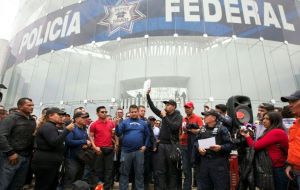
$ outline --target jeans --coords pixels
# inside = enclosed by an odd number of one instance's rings
[[[120,190],[128,190],[128,187],[130,170],[132,166],[133,165],[135,176],[135,181],[134,179],[135,185],[134,189],[137,190],[144,190],[144,174],[143,176],[144,170],[144,153],[138,150],[138,151],[127,153],[126,154],[123,150],[121,153],[121,157],[120,162],[121,160],[120,175]]]
[[[218,157],[220,158],[204,158],[206,157],[202,158],[201,157],[200,166],[198,169],[197,182],[197,189],[200,190],[213,190],[211,189],[218,190],[229,190],[230,188],[229,163],[228,159],[226,158]]]
[[[155,176],[157,180],[157,190],[173,190],[177,189],[178,180],[177,182],[178,176],[177,163],[172,161],[169,156],[171,151],[172,145],[170,144],[161,144],[158,146],[158,150],[155,156],[155,162],[154,164]]]
[[[285,167],[280,167],[278,168],[273,168],[273,172],[274,180],[275,190],[282,190],[287,189],[288,185],[288,178],[285,173]]]
[[[110,153],[106,154],[102,152],[101,155],[97,156],[96,155],[94,169],[96,173],[96,175],[100,178],[98,179],[104,182],[104,190],[109,190],[112,184],[113,178],[112,179],[113,173],[113,159],[114,153],[112,150]]]
[[[192,167],[191,158],[191,154],[189,154],[188,147],[186,146],[181,146],[182,160],[182,168],[184,175],[184,177],[183,190],[191,190],[192,186]]]
[[[72,183],[73,183],[77,180],[81,180],[83,175],[84,169],[84,164],[75,159],[70,158],[66,158],[64,167],[65,166],[64,183],[63,181],[65,190],[66,189],[68,188],[72,188]]]
[[[0,176],[0,190],[17,190],[22,189],[22,188],[25,183],[26,178],[29,167],[30,159],[30,157],[26,157],[19,155],[18,156],[18,163],[15,165],[11,165],[9,164],[7,156],[3,154],[2,156],[1,154]]]

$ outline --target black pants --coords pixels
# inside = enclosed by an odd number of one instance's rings
[[[148,190],[149,189],[149,185],[152,180],[153,168],[152,162],[152,158],[153,152],[151,150],[147,149],[144,154],[144,186],[145,190]]]
[[[121,151],[120,149],[117,153],[116,158],[118,159],[114,160],[113,175],[113,180],[117,182],[119,182],[120,175],[119,171],[120,165],[120,159]]]
[[[202,156],[201,160],[200,165],[197,169],[198,169],[197,182],[198,190],[209,190],[213,189],[218,190],[229,190],[230,188],[229,164],[229,162],[228,158],[220,158],[222,157],[216,158],[203,158]]]
[[[74,158],[66,158],[65,161],[65,172],[64,179],[63,184],[64,182],[64,187],[65,189],[69,188],[70,189],[72,188],[72,184],[77,180],[81,180],[83,175],[84,169],[84,164],[82,163],[78,160]]]
[[[32,184],[33,176],[33,172],[31,168],[32,167],[29,167],[29,169],[27,173],[25,184],[26,185],[31,185]],[[29,166],[31,166],[31,164],[32,156],[30,159],[30,165]]]
[[[34,189],[37,190],[54,190],[57,188],[58,184],[59,171],[60,163],[32,163],[32,168],[33,172],[35,175],[35,185]]]
[[[97,156],[96,156],[94,168],[96,175],[104,181],[104,190],[109,190],[111,186],[113,179],[112,177],[113,173],[113,169],[114,165],[113,161],[114,153],[112,150],[110,153],[106,153],[102,152],[101,155]]]
[[[177,171],[178,173],[177,167],[177,163],[172,161],[169,156],[171,151],[170,150],[172,145],[170,144],[160,144],[157,152],[154,156],[154,168],[157,181],[157,186],[156,190],[173,190],[177,189],[177,182],[178,176]]]

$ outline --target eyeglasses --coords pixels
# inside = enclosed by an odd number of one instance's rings
[[[100,111],[100,113],[105,114],[109,113],[106,111]]]

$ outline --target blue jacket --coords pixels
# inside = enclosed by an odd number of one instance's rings
[[[67,150],[67,154],[66,157],[69,158],[76,158],[77,153],[81,150],[82,146],[86,144],[88,139],[88,136],[85,128],[82,128],[82,129],[75,125],[73,131],[68,134],[65,141]]]
[[[130,119],[126,119],[121,122],[116,130],[117,137],[123,135],[122,140],[122,151],[129,153],[129,152],[133,152],[139,150],[142,146],[146,146],[146,148],[149,144],[150,133],[146,122],[140,119],[134,119],[128,118]]]

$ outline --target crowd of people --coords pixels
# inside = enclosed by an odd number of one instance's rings
[[[258,108],[257,123],[246,123],[242,126],[236,126],[231,117],[226,114],[227,108],[224,104],[217,104],[214,109],[206,107],[200,116],[194,113],[195,105],[191,101],[184,103],[184,117],[177,109],[177,103],[173,100],[164,101],[165,108],[161,110],[154,105],[151,99],[149,90],[146,96],[149,107],[156,116],[150,116],[146,118],[146,108],[141,105],[131,105],[125,117],[123,108],[118,108],[114,117],[109,115],[106,107],[100,106],[95,110],[98,118],[93,122],[84,107],[79,107],[74,110],[72,117],[63,110],[56,107],[44,108],[39,118],[33,115],[34,103],[30,98],[22,98],[18,100],[17,107],[6,111],[4,107],[0,105],[0,190],[18,190],[34,184],[34,189],[38,190],[75,189],[100,189],[111,190],[118,181],[120,190],[127,190],[131,182],[131,189],[138,190],[147,190],[152,183],[155,190],[191,190],[194,185],[199,190],[230,190],[230,166],[229,159],[233,150],[237,150],[238,154],[240,181],[237,189],[245,190],[250,189],[274,190],[299,189],[300,179],[300,118],[300,90],[280,99],[289,104],[283,108],[275,108],[273,104],[267,103],[260,104]],[[215,143],[206,148],[201,142],[213,137]]]

